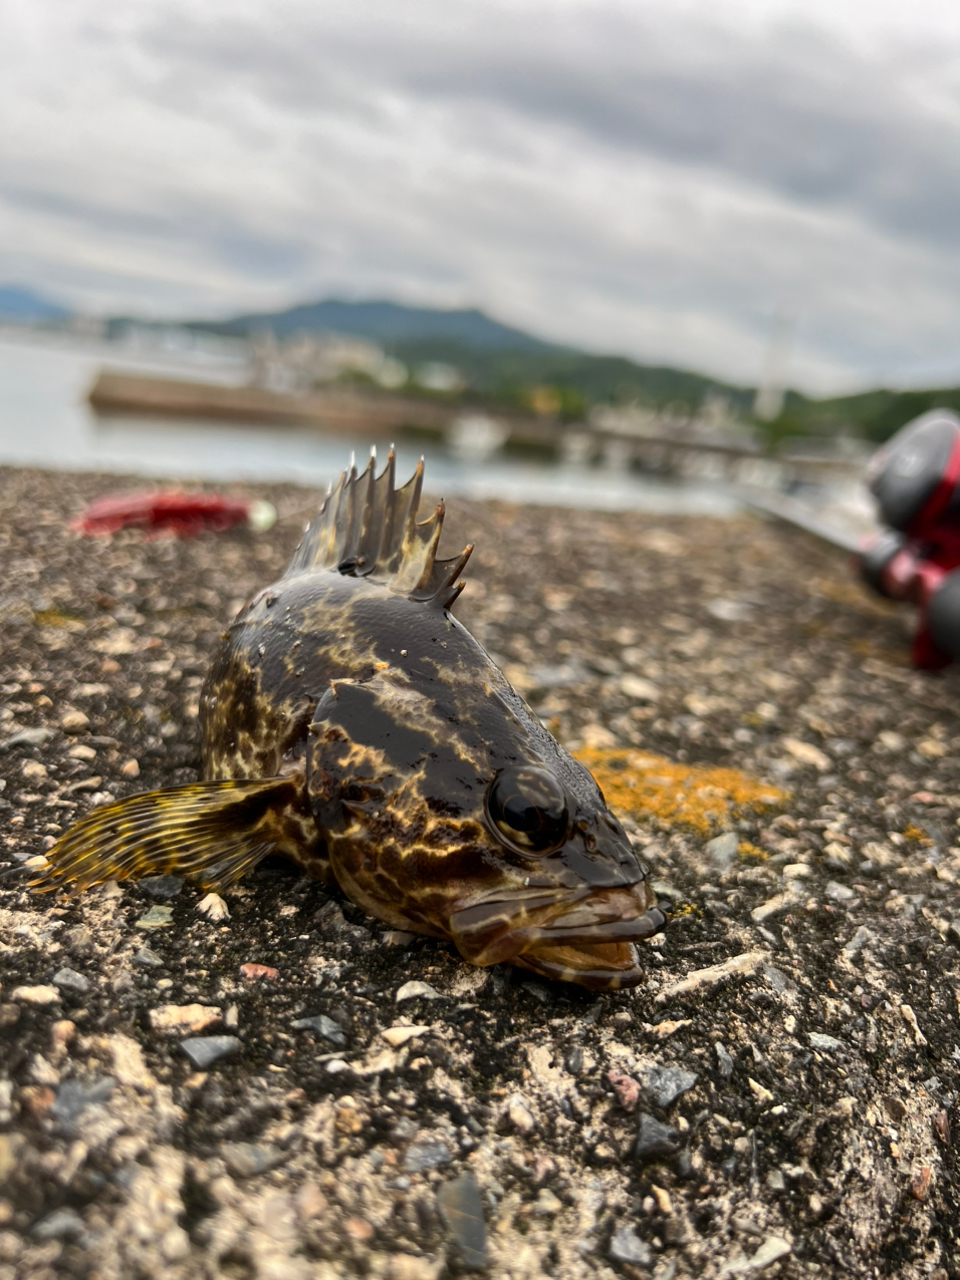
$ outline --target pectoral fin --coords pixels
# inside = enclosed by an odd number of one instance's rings
[[[157,874],[181,875],[206,889],[227,889],[271,851],[278,838],[277,816],[296,797],[298,783],[286,777],[247,781],[223,781],[199,783],[138,794],[91,811],[71,827],[47,853],[48,865],[30,885],[44,892],[67,885],[81,890],[109,879],[137,878]]]

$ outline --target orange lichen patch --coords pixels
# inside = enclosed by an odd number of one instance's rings
[[[674,919],[686,916],[691,916],[702,917],[702,909],[695,904],[690,902],[677,902],[666,909],[665,913],[670,919]]]
[[[738,856],[741,861],[756,863],[763,863],[769,860],[769,853],[760,847],[748,842],[741,842],[738,846]]]
[[[924,846],[930,846],[933,842],[924,830],[920,827],[911,823],[904,830],[902,834],[906,840]]]
[[[658,755],[634,749],[584,747],[576,753],[578,759],[592,772],[611,807],[641,819],[654,817],[667,826],[680,825],[690,827],[700,835],[709,836],[726,827],[739,816],[783,807],[787,799],[785,792],[735,769],[678,764]]]

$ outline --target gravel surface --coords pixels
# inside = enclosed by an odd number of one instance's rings
[[[262,866],[228,897],[230,918],[214,922],[196,910],[199,894],[173,877],[95,889],[75,899],[28,893],[22,862],[43,852],[71,819],[106,799],[195,778],[197,696],[216,637],[242,600],[283,568],[313,495],[288,485],[239,490],[275,501],[282,521],[266,536],[240,530],[188,540],[78,539],[65,522],[117,478],[0,470],[0,815],[0,1280],[66,1277],[434,1280],[477,1273],[509,1278],[960,1277],[958,1126],[960,675],[922,676],[907,667],[908,616],[861,591],[841,557],[801,534],[755,520],[670,519],[454,502],[444,539],[449,554],[478,542],[458,612],[562,741],[589,761],[649,861],[671,921],[646,954],[649,980],[634,992],[599,996],[504,969],[471,969],[448,945],[391,931],[279,863]]]

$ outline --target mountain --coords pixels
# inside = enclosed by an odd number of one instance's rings
[[[66,318],[72,313],[66,308],[33,291],[26,287],[15,284],[0,285],[0,317],[25,322],[33,322]]]
[[[282,338],[298,331],[318,332],[331,331],[370,339],[390,349],[400,343],[437,340],[451,342],[473,350],[547,351],[552,345],[514,328],[499,323],[477,309],[440,309],[408,306],[381,300],[351,302],[338,299],[299,305],[283,311],[242,315],[222,322],[190,324],[192,328],[239,334],[269,329]]]
[[[439,309],[407,306],[383,300],[353,302],[333,298],[272,313],[247,314],[219,322],[190,323],[190,328],[224,334],[242,334],[271,329],[280,339],[299,331],[343,333],[373,340],[411,366],[437,360],[453,364],[465,377],[471,391],[494,406],[512,404],[522,408],[530,388],[546,384],[571,397],[569,412],[578,417],[588,404],[603,400],[626,401],[637,399],[659,405],[681,401],[695,408],[709,391],[720,392],[740,411],[748,411],[754,392],[694,373],[662,366],[647,366],[624,357],[590,354],[542,340],[492,319],[478,309]]]

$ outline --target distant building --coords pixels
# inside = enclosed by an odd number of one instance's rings
[[[305,393],[317,386],[353,375],[360,375],[388,389],[396,389],[406,385],[409,372],[402,362],[386,355],[382,348],[371,340],[333,333],[316,334],[299,332],[282,341],[278,340],[272,330],[266,329],[250,336],[250,379],[253,384],[271,389]]]
[[[437,361],[430,361],[417,366],[414,373],[414,380],[418,386],[426,390],[445,393],[452,393],[465,389],[466,383],[460,371],[450,364]]]
[[[485,414],[476,413],[462,415],[455,419],[447,431],[447,441],[452,451],[462,457],[472,460],[481,461],[496,453],[505,443],[509,435],[509,429],[505,424]]]

